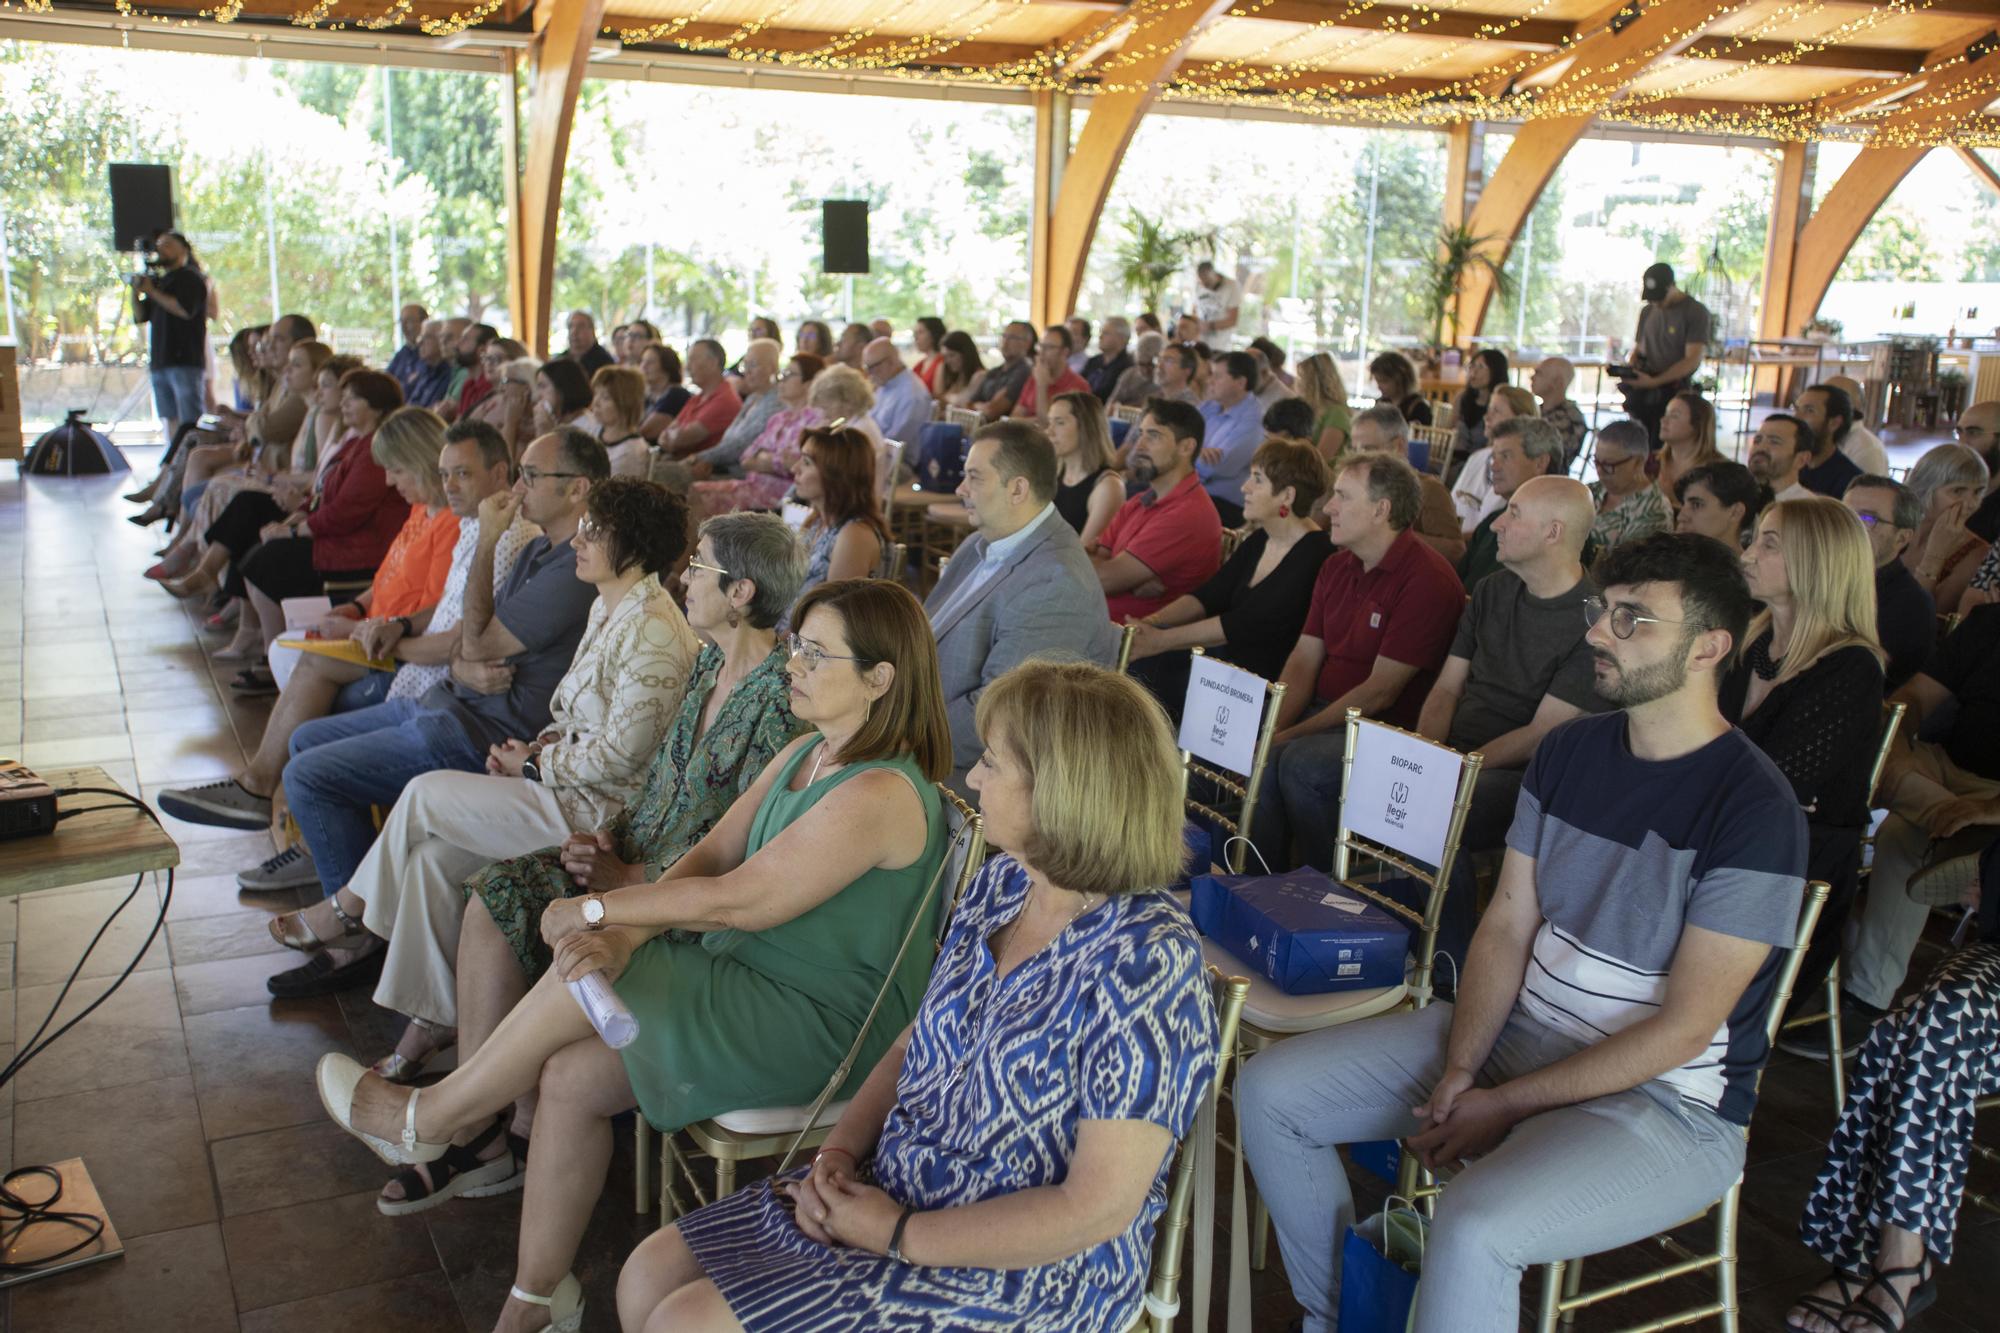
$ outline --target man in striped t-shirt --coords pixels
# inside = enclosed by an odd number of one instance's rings
[[[1620,546],[1600,571],[1604,594],[1586,605],[1597,690],[1622,710],[1565,723],[1542,740],[1526,772],[1496,895],[1475,935],[1456,1001],[1289,1040],[1246,1063],[1238,1096],[1248,1158],[1270,1207],[1307,1333],[1326,1333],[1338,1309],[1337,1254],[1353,1208],[1337,1145],[1397,1137],[1432,1166],[1453,1168],[1428,1245],[1415,1325],[1419,1333],[1515,1329],[1523,1267],[1605,1251],[1670,1227],[1717,1199],[1740,1171],[1776,974],[1796,928],[1806,859],[1806,825],[1786,779],[1717,709],[1717,687],[1743,638],[1752,605],[1735,553],[1704,537],[1673,533]]]

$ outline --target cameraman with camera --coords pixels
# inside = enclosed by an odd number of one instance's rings
[[[154,258],[149,260],[146,271],[131,278],[135,322],[150,325],[150,376],[157,415],[163,420],[167,444],[171,445],[181,425],[196,421],[203,413],[206,357],[207,285],[187,239],[179,232],[164,231],[154,239]]]
[[[1692,378],[1705,356],[1712,329],[1712,315],[1704,305],[1677,287],[1672,266],[1657,262],[1645,270],[1642,280],[1642,305],[1634,338],[1634,353],[1629,367],[1607,367],[1608,373],[1619,379],[1628,417],[1646,426],[1651,451],[1661,448],[1660,421],[1668,404],[1677,393],[1692,386]]]

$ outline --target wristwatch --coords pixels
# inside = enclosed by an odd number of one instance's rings
[[[521,776],[526,779],[541,784],[542,776],[537,761],[531,758],[523,761],[521,772]]]
[[[586,928],[593,931],[602,929],[606,922],[606,909],[601,895],[593,894],[584,898],[581,903],[581,909]]]

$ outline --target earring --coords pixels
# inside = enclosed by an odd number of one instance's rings
[[[737,628],[740,624],[740,615],[736,610],[732,609],[728,612],[726,622],[728,627],[732,629]]]
[[[1279,508],[1279,517],[1284,518],[1288,517],[1290,512],[1289,506],[1281,504]]]

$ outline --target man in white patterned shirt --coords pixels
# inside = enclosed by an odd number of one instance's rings
[[[162,790],[157,802],[164,812],[188,822],[255,831],[270,825],[273,796],[285,765],[292,732],[307,720],[376,704],[387,698],[417,698],[446,677],[458,637],[466,580],[479,537],[475,517],[481,500],[510,486],[510,455],[504,438],[488,423],[468,419],[449,428],[438,466],[448,505],[462,520],[448,575],[437,605],[412,617],[362,622],[351,627],[352,636],[375,658],[399,661],[395,673],[367,669],[333,658],[309,654],[301,658],[271,714],[255,755],[239,776],[188,788]],[[496,590],[503,586],[519,554],[540,531],[518,513],[496,549],[493,574]]]

